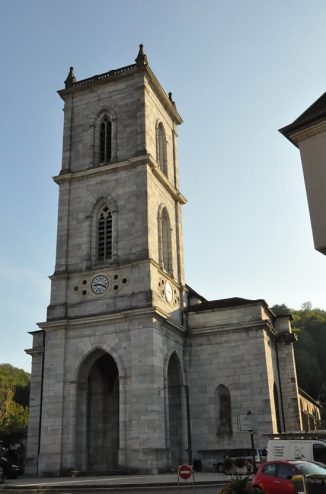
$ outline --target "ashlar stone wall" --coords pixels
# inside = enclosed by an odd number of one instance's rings
[[[120,471],[162,471],[167,468],[171,459],[170,453],[169,410],[173,404],[169,403],[169,364],[172,354],[178,363],[177,370],[180,393],[179,421],[182,425],[179,440],[181,444],[181,460],[186,458],[187,439],[186,434],[186,412],[183,387],[185,383],[183,368],[184,351],[182,333],[159,319],[143,315],[127,319],[121,314],[115,318],[84,322],[78,319],[71,324],[55,329],[52,323],[44,324],[46,335],[43,404],[41,440],[41,454],[39,460],[39,475],[68,472],[74,469],[85,471],[90,466],[86,451],[86,437],[89,432],[87,422],[87,397],[88,377],[100,355],[110,355],[116,364],[119,376],[119,447],[117,453]],[[94,437],[92,443],[99,452],[101,439],[100,415],[98,418],[98,427],[92,426],[91,431]],[[98,404],[99,414],[103,404]]]
[[[266,315],[258,302],[237,307],[194,311],[190,307],[188,313],[188,322],[190,334],[190,340],[188,348],[189,357],[189,379],[193,456],[214,462],[224,450],[241,447],[250,448],[250,434],[239,430],[238,417],[250,413],[254,421],[254,438],[256,447],[266,447],[267,439],[264,434],[277,432],[273,391],[274,382],[278,384],[278,376],[274,344],[267,345],[273,333],[272,318]],[[232,433],[219,433],[218,429],[219,411],[216,390],[219,385],[223,385],[230,391],[232,420]]]

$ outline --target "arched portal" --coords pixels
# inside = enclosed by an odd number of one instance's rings
[[[77,421],[76,441],[78,464],[78,468],[91,473],[103,473],[116,471],[118,467],[119,435],[119,372],[115,361],[112,356],[101,350],[95,350],[82,365],[79,373],[76,417]]]
[[[183,459],[183,436],[182,403],[182,384],[180,363],[177,356],[174,352],[170,358],[168,366],[168,401],[169,431],[170,457],[171,467],[176,467],[182,463]]]

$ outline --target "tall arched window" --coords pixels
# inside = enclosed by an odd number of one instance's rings
[[[101,121],[100,128],[100,136],[99,149],[100,163],[110,163],[112,156],[112,124],[107,115],[104,115]]]
[[[108,206],[104,205],[101,209],[99,214],[97,228],[97,260],[104,260],[111,259],[112,257],[112,213]]]
[[[231,402],[231,398],[230,393],[227,387],[221,384],[216,389],[217,413],[217,434],[232,434],[232,423]]]
[[[165,131],[162,123],[160,122],[157,127],[156,133],[157,132],[156,138],[157,144],[157,161],[161,169],[165,175],[168,175],[167,170],[167,157],[166,140]]]
[[[173,275],[172,247],[171,236],[171,229],[169,215],[166,208],[164,207],[159,217],[159,226],[158,224],[159,232],[159,258],[161,267],[170,274]]]

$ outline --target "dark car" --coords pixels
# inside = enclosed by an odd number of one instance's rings
[[[5,478],[9,479],[13,479],[17,478],[20,472],[20,470],[19,466],[9,463],[7,459],[3,457],[0,457],[0,470],[2,470],[2,474]]]
[[[294,485],[291,480],[295,475],[310,475],[308,474],[322,475],[326,477],[326,469],[315,463],[298,460],[289,460],[287,461],[271,461],[260,464],[256,473],[252,478],[252,486],[254,486],[264,490],[268,494],[295,494],[296,491]]]

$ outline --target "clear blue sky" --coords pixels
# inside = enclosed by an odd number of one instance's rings
[[[45,320],[49,294],[49,275],[53,272],[56,239],[57,187],[50,178],[59,172],[61,159],[63,105],[55,90],[62,89],[70,64],[79,79],[132,63],[141,41],[144,45],[150,64],[166,91],[171,91],[185,123],[179,128],[179,146],[181,189],[188,199],[183,215],[186,276],[187,283],[209,299],[232,297],[263,298],[270,304],[283,303],[298,309],[305,300],[325,310],[326,257],[314,251],[299,151],[278,132],[279,128],[291,122],[326,90],[326,0],[137,0],[0,0],[0,60],[1,64],[0,93],[1,103],[0,126],[2,164],[1,168],[0,317],[1,332],[0,360],[29,370],[30,359],[23,351],[32,345],[28,332],[37,329],[35,322]]]

